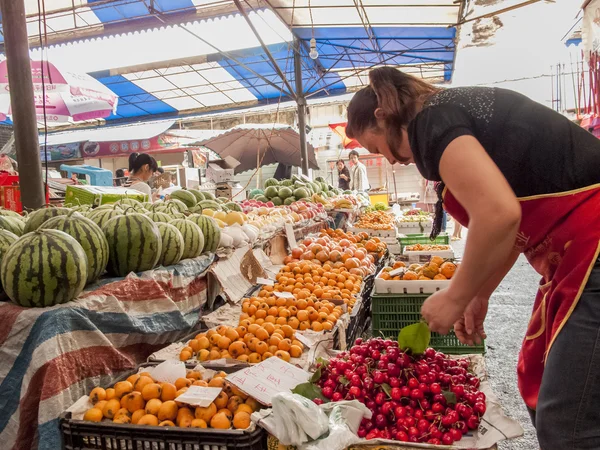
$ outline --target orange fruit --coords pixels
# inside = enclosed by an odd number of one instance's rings
[[[227,394],[223,391],[221,391],[217,397],[213,402],[217,408],[218,410],[222,409],[226,407],[229,400],[229,398]]]
[[[164,427],[167,426],[176,426],[173,422],[169,420],[165,420],[165,421],[160,422],[158,426]]]
[[[87,421],[96,422],[100,422],[103,418],[103,411],[97,408],[90,408],[92,409],[87,410],[85,414],[84,415],[83,420]]]
[[[323,331],[324,328],[322,323],[315,321],[313,321],[311,326],[312,330],[317,332],[322,331]]]
[[[158,415],[159,410],[162,405],[162,401],[156,398],[149,400],[146,404],[145,409],[147,414]]]
[[[109,388],[107,389],[106,390],[106,395],[105,400],[109,400],[114,398],[116,397],[116,393],[114,388]]]
[[[203,420],[207,423],[209,423],[211,419],[217,412],[217,408],[213,401],[208,407],[197,407],[195,410],[195,418]]]
[[[161,421],[169,420],[172,421],[176,419],[178,410],[177,404],[173,400],[169,400],[162,403],[159,408],[157,415],[158,419]]]
[[[207,428],[208,425],[207,424],[204,420],[200,419],[193,419],[191,423],[191,427],[194,428]]]
[[[231,426],[231,422],[229,418],[225,412],[219,412],[213,416],[210,422],[210,424],[211,428],[220,429],[229,429]]]
[[[119,400],[115,398],[115,399],[108,400],[103,409],[103,416],[109,419],[113,419],[118,410],[121,408],[121,404]]]
[[[181,428],[190,428],[194,419],[192,418],[194,417],[184,416],[178,421],[177,426],[179,426]]]
[[[140,409],[133,412],[132,417],[131,423],[133,424],[137,424],[140,418],[144,416],[146,414],[145,409]]]
[[[231,342],[237,341],[240,337],[238,332],[233,328],[228,328],[228,329],[225,334],[226,337],[230,339]]]
[[[142,390],[142,396],[146,402],[147,401],[153,399],[158,399],[161,397],[162,389],[160,385],[156,383],[152,383],[145,386]]]
[[[178,378],[175,382],[175,386],[177,390],[179,390],[185,387],[189,387],[192,383],[192,381],[186,378]]]
[[[250,397],[244,402],[251,407],[253,411],[258,411],[261,407],[261,405],[253,398]]]
[[[261,355],[268,351],[268,346],[269,348],[268,343],[260,341],[262,342],[258,342],[256,346],[256,353],[260,354]]]
[[[244,400],[240,397],[236,395],[232,395],[234,396],[230,396],[226,406],[227,409],[235,413],[240,405],[244,404]]]
[[[289,351],[289,350],[291,346],[291,340],[287,338],[280,341],[280,343],[278,345],[278,349],[281,350],[285,351]]]
[[[417,280],[418,278],[417,274],[415,272],[408,270],[410,271],[405,272],[405,273],[402,278],[404,280]]]
[[[242,411],[235,413],[233,420],[233,424],[234,428],[239,429],[245,429],[249,427],[251,421],[250,416],[251,415],[246,412]]]
[[[147,425],[158,426],[159,422],[158,423],[158,419],[156,416],[149,414],[145,414],[147,415],[142,416],[137,423],[137,425]]]
[[[240,405],[239,405],[237,409],[235,410],[235,414],[239,413],[240,412],[245,412],[249,414],[250,415],[254,412],[251,406],[245,403],[244,403]]]
[[[261,327],[257,329],[255,333],[256,338],[260,340],[261,341],[267,341],[265,340],[269,339],[269,333],[262,327]]]
[[[225,384],[223,377],[214,376],[209,382],[209,387],[218,387],[223,388]]]
[[[221,358],[221,354],[219,350],[212,350],[209,352],[208,359],[211,360],[216,360]]]
[[[228,349],[232,341],[226,336],[221,336],[219,339],[217,344],[220,349]]]
[[[91,401],[94,405],[100,401],[102,401],[106,399],[106,390],[100,387],[95,387],[91,392],[89,396]]]
[[[295,345],[292,345],[290,348],[289,352],[291,357],[298,358],[302,355],[302,349],[299,347]]]
[[[125,395],[133,391],[133,385],[128,381],[119,381],[121,382],[117,382],[114,386],[115,392],[115,398],[121,398]]]
[[[154,380],[150,377],[143,375],[145,376],[140,376],[136,382],[133,386],[133,390],[141,393],[144,386],[154,383]],[[116,385],[115,386],[115,390],[117,390]],[[118,390],[117,392],[117,397],[118,395]]]
[[[236,358],[241,355],[247,353],[248,349],[247,344],[242,341],[237,341],[235,342],[234,342],[230,345],[228,350],[232,357]]]
[[[440,267],[440,273],[446,277],[448,279],[452,279],[457,268],[457,267],[454,263],[448,262],[444,262]]]
[[[287,362],[289,362],[290,358],[290,354],[286,351],[279,350],[273,355]]]
[[[145,408],[145,402],[143,398],[141,393],[135,391],[128,394],[123,397],[120,401],[120,405],[122,408],[126,408],[129,412],[133,413],[137,410]]]
[[[198,354],[198,360],[202,362],[208,360],[208,359],[210,355],[210,351],[206,349],[202,349]]]
[[[274,353],[267,351],[261,355],[262,361],[264,361],[274,356]]]
[[[175,395],[177,391],[177,389],[175,385],[170,383],[163,383],[161,387],[162,387],[161,392],[161,396],[160,398],[163,402],[175,399]]]
[[[260,354],[256,353],[251,353],[248,357],[248,362],[252,364],[254,364],[262,361],[262,358]]]

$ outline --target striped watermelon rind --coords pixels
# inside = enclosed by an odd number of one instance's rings
[[[70,208],[54,207],[46,207],[37,210],[30,213],[24,227],[23,234],[25,234],[38,229],[40,225],[41,225],[48,220],[53,217],[61,215],[65,215],[70,212]]]
[[[5,254],[0,267],[0,274],[2,285],[6,293],[13,302],[19,305],[27,307],[46,307],[68,302],[74,299],[83,291],[87,277],[87,257],[82,247],[74,238],[59,230],[39,229],[25,235],[11,245]]]
[[[161,254],[162,246],[162,241],[159,229],[155,223],[143,214],[135,213],[110,219],[102,228],[108,242],[109,250],[109,260],[107,269],[111,274],[122,277],[132,272],[140,272],[153,269],[156,265]]]
[[[2,208],[0,208],[0,216],[4,216],[13,217],[20,220],[24,221],[26,219],[25,218],[16,212],[14,211]]]
[[[88,218],[101,228],[110,220],[117,217],[124,215],[123,211],[119,208],[115,208],[113,209],[108,209],[96,210],[88,215]]]
[[[19,239],[19,236],[9,231],[4,229],[0,229],[0,262],[8,249],[11,245]]]
[[[58,216],[50,219],[40,226],[44,229],[54,229],[65,232],[75,239],[83,248],[87,258],[88,270],[87,283],[92,282],[99,278],[106,269],[109,255],[108,243],[102,230],[96,223],[76,212],[73,212],[65,216]]]
[[[9,231],[18,236],[22,236],[24,233],[25,223],[17,218],[8,216],[0,216],[0,229],[3,229]]]
[[[204,244],[203,253],[215,253],[218,247],[221,237],[221,230],[216,221],[212,217],[201,215],[193,215],[187,218],[197,224],[202,230],[204,238]]]
[[[168,266],[176,264],[183,258],[185,243],[182,235],[178,228],[168,223],[162,222],[158,222],[157,225],[161,234],[162,246],[161,254],[157,265]]]
[[[182,235],[184,240],[184,251],[182,259],[194,258],[200,256],[202,253],[204,246],[205,239],[201,229],[197,224],[192,221],[184,219],[176,219],[169,223],[176,227]]]
[[[195,206],[198,202],[195,195],[191,192],[185,189],[180,189],[175,191],[170,194],[170,199],[176,199],[181,201],[189,208]]]
[[[153,212],[151,212],[146,215],[154,222],[157,223],[163,222],[161,223],[169,223],[172,219],[173,221],[173,217],[163,212],[157,211]]]

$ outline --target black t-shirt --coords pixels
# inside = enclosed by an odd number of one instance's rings
[[[340,189],[349,190],[350,174],[349,170],[345,165],[342,171],[338,171],[340,176],[341,175],[345,175],[349,178],[348,179],[344,179],[340,177],[338,179],[338,185]]]
[[[416,165],[423,176],[429,180],[440,181],[439,163],[444,150],[455,138],[465,135],[475,136],[504,175],[518,197],[564,192],[600,183],[600,140],[560,114],[518,93],[506,89],[479,87],[466,87],[446,89],[432,96],[423,109],[408,126],[409,139]]]

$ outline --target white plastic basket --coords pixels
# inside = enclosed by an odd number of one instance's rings
[[[449,286],[450,280],[385,280],[379,277],[383,270],[377,274],[375,281],[374,293],[379,294],[430,294],[446,288]]]

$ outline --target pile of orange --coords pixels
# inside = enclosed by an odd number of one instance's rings
[[[379,277],[386,280],[423,280],[427,281],[436,280],[450,280],[454,275],[458,265],[450,261],[446,261],[442,258],[438,256],[433,256],[428,263],[422,265],[416,264],[412,264],[406,268],[406,263],[399,261],[394,263],[393,267],[385,267]],[[392,276],[390,274],[390,272],[401,267],[406,269],[399,274]]]
[[[111,388],[105,389],[97,386],[90,392],[90,400],[94,406],[85,413],[84,420],[95,422],[109,420],[115,423],[160,426],[175,426],[184,428],[247,429],[250,425],[250,415],[261,407],[257,402],[226,381],[224,372],[217,373],[210,381],[203,380],[200,372],[187,370],[186,378],[178,378],[174,384],[156,382],[148,371],[132,375],[125,380],[118,382]],[[223,390],[211,405],[205,408],[195,407],[177,402],[177,397],[184,393],[192,385],[219,387]]]
[[[362,214],[359,218],[359,220],[353,225],[357,228],[369,229],[378,230],[392,230],[394,227],[394,216],[383,211],[373,211]]]
[[[240,324],[237,328],[228,327],[223,325],[204,333],[200,333],[187,343],[180,353],[180,361],[186,361],[195,357],[200,361],[215,360],[223,358],[233,358],[240,361],[254,364],[265,360],[271,357],[277,357],[286,361],[300,357],[304,349],[303,343],[295,339],[294,330],[289,324],[278,324],[269,322],[253,323],[248,318],[240,319]],[[244,310],[249,305],[243,305]]]

